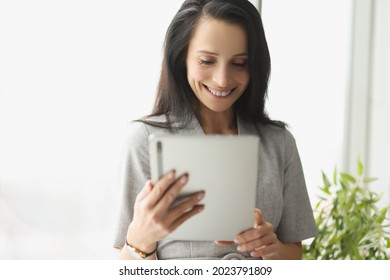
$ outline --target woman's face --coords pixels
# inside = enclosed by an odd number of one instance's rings
[[[248,66],[248,58],[247,35],[245,29],[238,25],[225,22],[225,21],[209,18],[207,19],[201,19],[190,42],[186,61],[187,69],[187,79],[194,93],[202,105],[215,112],[224,112],[233,108],[232,106],[244,92],[250,80]]]

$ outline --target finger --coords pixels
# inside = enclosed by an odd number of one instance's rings
[[[241,234],[237,235],[234,241],[237,244],[241,244],[249,242],[256,239],[261,238],[262,234],[259,227],[255,229],[250,229]]]
[[[190,210],[197,204],[205,197],[205,192],[201,191],[203,192],[199,192],[192,195],[187,199],[171,209],[168,218],[168,223],[171,223],[176,220],[182,215]]]
[[[188,174],[184,174],[179,177],[163,195],[158,203],[157,202],[156,209],[158,211],[166,211],[177,197],[180,191],[188,181]]]
[[[150,194],[148,204],[152,206],[155,206],[158,202],[164,195],[166,191],[172,184],[175,180],[175,173],[174,169],[163,176],[160,180],[156,182]]]
[[[217,246],[231,246],[235,244],[233,241],[214,241]]]
[[[261,225],[264,221],[264,217],[260,209],[256,208],[255,207],[254,214],[254,228],[255,228]]]
[[[144,199],[151,191],[153,187],[152,181],[148,180],[145,185],[142,189],[140,193],[137,195],[136,200],[136,201],[140,201]]]
[[[250,251],[257,250],[262,247],[267,246],[275,242],[276,241],[276,237],[274,234],[270,234],[262,237],[245,243],[240,244],[237,248],[237,250],[244,252],[246,251]]]
[[[276,255],[277,251],[277,245],[275,244],[269,244],[271,245],[264,246],[255,250],[251,252],[251,256],[254,257],[265,257],[270,258]]]
[[[256,208],[254,210],[254,224],[253,229],[255,229],[257,228],[265,222],[265,220],[262,213],[260,209]],[[249,229],[238,234],[236,237],[234,242],[238,244],[239,243],[247,240],[245,237],[248,231],[251,231],[251,229]],[[257,237],[252,237],[255,238]]]
[[[192,209],[181,216],[175,221],[172,223],[170,228],[172,232],[173,231],[186,221],[192,217],[200,213],[204,210],[205,206],[203,205],[195,205]]]
[[[261,238],[264,236],[273,232],[272,228],[272,224],[266,223],[265,224],[255,227],[257,228],[250,229],[236,236],[235,241],[235,243],[240,244],[252,241],[253,240]]]

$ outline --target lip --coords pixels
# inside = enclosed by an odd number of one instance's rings
[[[236,88],[231,89],[231,93],[226,96],[217,96],[212,93],[205,84],[202,84],[206,91],[213,97],[219,99],[224,99],[228,98],[233,95],[234,91]],[[226,91],[226,89],[224,90],[220,90],[216,89],[219,91]]]

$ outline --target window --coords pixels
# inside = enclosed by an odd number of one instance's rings
[[[352,5],[351,1],[312,1],[308,0],[284,1],[263,0],[262,5],[262,14],[264,26],[270,50],[272,70],[269,91],[268,111],[271,117],[288,123],[297,143],[305,173],[306,181],[312,204],[316,199],[317,189],[322,183],[321,169],[331,174],[335,165],[341,166],[344,132],[345,100],[348,87],[348,78],[351,35],[350,31],[351,13]]]
[[[166,28],[183,1],[103,1],[81,0],[59,1],[5,1],[0,2],[0,225],[0,258],[13,259],[85,259],[116,258],[117,253],[112,246],[117,217],[115,199],[118,194],[116,181],[125,128],[128,122],[150,112],[160,71],[162,46]]]

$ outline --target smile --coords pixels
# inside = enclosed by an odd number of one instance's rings
[[[233,91],[234,90],[223,91],[219,91],[209,87],[205,85],[204,86],[209,92],[215,96],[220,97],[226,97],[230,95]]]

